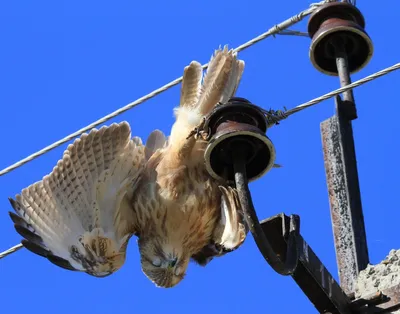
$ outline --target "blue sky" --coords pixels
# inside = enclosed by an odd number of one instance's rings
[[[0,87],[1,169],[180,76],[184,67],[191,61],[207,62],[214,49],[225,43],[234,48],[308,6],[310,1],[210,1],[76,1],[3,1],[0,5]],[[0,261],[0,297],[4,313],[99,313],[205,313],[240,313],[260,310],[266,313],[316,313],[315,309],[292,280],[275,273],[264,260],[250,235],[244,245],[237,251],[214,261],[205,268],[192,264],[184,281],[174,289],[158,289],[141,273],[136,240],[130,242],[126,265],[114,275],[100,279],[81,273],[67,271],[54,266],[44,259],[22,250]],[[295,115],[268,132],[277,150],[277,162],[285,167],[270,172],[250,186],[259,217],[265,218],[281,212],[300,214],[302,221],[302,235],[336,278],[337,274],[319,128],[319,123],[334,114],[333,99]],[[355,94],[359,117],[354,123],[354,129],[364,211],[371,262],[376,263],[383,259],[391,248],[399,248],[398,223],[400,217],[398,194],[400,171],[398,164],[400,128],[398,124],[400,73],[394,73],[356,89]],[[261,42],[240,54],[247,64],[238,94],[265,108],[290,108],[339,87],[338,78],[323,75],[313,68],[308,57],[309,39],[302,37],[278,36]],[[400,2],[389,0],[383,5],[361,0],[358,5],[365,15],[368,31],[375,45],[375,53],[369,65],[353,76],[355,80],[400,61],[397,25]],[[63,146],[0,178],[0,252],[21,241],[6,213],[11,209],[7,197],[12,196],[50,171],[67,146]],[[172,109],[179,103],[179,86],[174,88],[108,122],[129,121],[133,134],[145,139],[152,129],[158,128],[168,133],[173,121]],[[306,21],[292,28],[305,31]]]

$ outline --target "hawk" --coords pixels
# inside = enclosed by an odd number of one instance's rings
[[[16,213],[9,212],[16,230],[23,238],[22,243],[27,249],[46,258],[51,262],[65,269],[85,272],[96,277],[103,277],[114,273],[124,264],[128,241],[134,235],[138,237],[142,271],[158,287],[173,287],[183,279],[191,259],[204,267],[214,256],[221,256],[237,248],[244,242],[247,232],[237,191],[225,182],[218,182],[209,175],[205,167],[203,157],[207,143],[202,136],[188,136],[204,119],[209,112],[220,103],[225,103],[234,95],[241,79],[245,62],[238,60],[235,52],[224,47],[215,51],[211,58],[208,69],[203,80],[203,69],[199,62],[193,61],[184,70],[179,106],[174,110],[176,119],[168,138],[159,130],[152,131],[144,145],[139,137],[131,137],[130,125],[126,122],[116,123],[96,129],[82,135],[69,145],[52,171],[41,180],[25,188],[10,202]]]

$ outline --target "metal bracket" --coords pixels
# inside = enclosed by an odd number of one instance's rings
[[[346,117],[345,111],[341,110],[344,106],[339,96],[336,98],[337,114],[321,123],[321,132],[326,175],[327,179],[331,215],[339,275],[341,285],[345,292],[349,294],[354,291],[354,283],[358,276],[358,273],[366,267],[369,261],[361,199],[358,176],[353,134],[351,122]]]
[[[350,306],[350,301],[339,285],[322,263],[300,234],[296,238],[298,253],[298,264],[291,276],[299,286],[320,313],[351,314]],[[291,219],[283,213],[261,221],[261,227],[265,236],[274,240],[271,244],[273,251],[284,261],[286,261],[289,241],[282,236],[285,229],[289,229]]]

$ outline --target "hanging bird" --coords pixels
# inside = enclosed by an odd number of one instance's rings
[[[215,256],[220,256],[239,247],[245,239],[247,231],[236,190],[224,182],[218,182],[209,175],[205,167],[203,157],[207,142],[200,136],[187,136],[201,124],[207,114],[218,104],[227,102],[235,93],[244,69],[244,61],[238,60],[235,52],[226,48],[216,50],[211,58],[207,72],[204,77],[201,65],[194,60],[184,70],[179,107],[175,109],[176,120],[167,139],[160,130],[152,131],[144,146],[140,138],[131,136],[130,125],[126,122],[101,127],[84,134],[69,145],[53,170],[40,181],[27,187],[10,202],[16,213],[9,213],[17,231],[23,238],[22,244],[29,250],[66,269],[85,272],[93,276],[102,277],[112,274],[124,264],[128,241],[133,235],[137,236],[142,269],[146,276],[159,287],[173,287],[183,279],[190,260],[204,266]]]

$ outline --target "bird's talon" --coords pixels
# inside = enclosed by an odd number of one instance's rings
[[[199,125],[192,130],[189,134],[186,139],[188,139],[192,137],[193,135],[196,140],[201,136],[204,140],[204,138],[202,134],[204,131],[204,127],[206,119],[207,118],[203,117],[202,120]]]
[[[207,141],[209,138],[209,132],[203,131],[201,131],[200,134],[201,138],[205,141]]]

